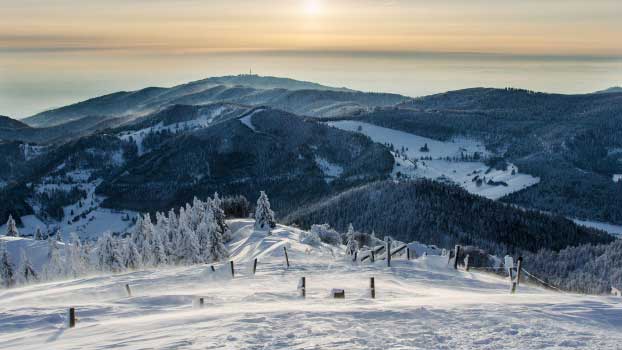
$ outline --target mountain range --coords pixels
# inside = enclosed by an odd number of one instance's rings
[[[556,249],[588,242],[605,243],[610,239],[597,230],[581,228],[566,218],[576,218],[622,224],[622,184],[614,180],[622,171],[622,93],[570,95],[550,94],[514,89],[475,88],[416,98],[392,94],[362,92],[281,78],[246,75],[204,79],[170,88],[146,88],[138,91],[114,93],[34,115],[21,121],[0,117],[0,181],[0,221],[14,216],[27,234],[37,226],[60,227],[88,236],[98,235],[105,224],[141,212],[163,211],[218,192],[225,196],[243,195],[252,203],[261,189],[268,192],[279,217],[303,225],[328,222],[340,228],[346,222],[333,222],[332,208],[322,206],[359,187],[371,193],[353,197],[356,202],[376,197],[398,203],[399,192],[434,191],[434,197],[414,195],[420,213],[428,213],[416,220],[420,225],[415,231],[354,217],[349,219],[367,230],[381,229],[380,234],[394,234],[405,240],[426,237],[436,231],[436,243],[449,245],[465,237],[490,249],[507,249],[513,245],[469,222],[475,217],[507,221],[499,227],[512,232],[506,217],[521,223],[530,236],[540,237],[543,247]],[[430,206],[429,199],[448,204],[453,200],[468,201],[478,208],[464,209],[450,228],[436,223],[456,213],[446,205]],[[376,203],[377,215],[400,216],[399,207]],[[436,186],[393,187],[422,177],[433,181]],[[554,226],[574,234],[556,235],[548,229]],[[414,141],[400,145],[395,135]],[[359,123],[357,128],[346,129],[343,123]],[[385,180],[380,187],[364,187]],[[468,192],[456,194],[459,186]],[[518,245],[515,249],[536,249]],[[551,222],[540,215],[555,217]]]

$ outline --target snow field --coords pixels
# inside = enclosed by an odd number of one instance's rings
[[[483,157],[491,155],[482,144],[475,140],[464,138],[457,138],[448,142],[440,141],[405,132],[356,121],[335,121],[326,124],[345,130],[362,133],[368,136],[375,142],[394,145],[396,151],[392,153],[395,159],[395,164],[392,174],[395,178],[398,175],[409,178],[416,178],[421,177],[456,184],[471,193],[483,196],[490,199],[498,199],[509,194],[539,183],[540,179],[527,174],[521,174],[515,165],[510,164],[506,170],[489,169],[484,163],[477,161],[446,160],[447,157],[460,159],[461,155],[471,157],[476,153]],[[426,145],[430,151],[425,152],[420,149]],[[489,179],[494,182],[507,184],[488,184]],[[478,185],[476,179],[483,179],[482,183]],[[428,157],[432,160],[421,160]],[[406,160],[400,153],[406,155]]]
[[[272,235],[254,229],[252,220],[235,220],[229,223],[235,237],[229,247],[236,269],[235,279],[231,278],[227,262],[215,266],[215,273],[206,265],[131,272],[115,275],[103,275],[23,287],[0,291],[0,349],[39,349],[43,346],[55,349],[212,349],[474,349],[523,349],[618,348],[621,340],[622,312],[619,299],[558,293],[521,285],[516,295],[510,295],[508,280],[492,275],[451,270],[447,265],[447,257],[429,256],[407,261],[403,258],[394,258],[390,269],[383,262],[354,264],[343,256],[343,248],[324,245],[312,247],[299,242],[299,230],[279,225]],[[69,306],[75,307],[78,320],[76,328],[68,329],[66,313]],[[307,297],[303,300],[296,289],[301,276],[307,277]],[[345,288],[346,300],[331,299],[329,293],[332,288]],[[376,280],[376,300],[369,297],[369,279],[373,275]],[[284,245],[288,250],[291,268],[285,270],[283,252]],[[253,258],[259,259],[256,276],[251,273]],[[198,308],[196,301],[200,296],[205,298],[204,308]],[[127,297],[125,283],[131,284],[132,297]]]

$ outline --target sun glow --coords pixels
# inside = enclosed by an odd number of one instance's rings
[[[321,12],[321,7],[320,0],[305,0],[304,6],[304,10],[307,15],[317,15]]]

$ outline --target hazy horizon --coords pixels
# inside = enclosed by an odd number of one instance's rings
[[[617,0],[584,1],[534,0],[504,2],[477,0],[466,3],[454,0],[440,0],[433,3],[417,0],[245,0],[219,1],[183,0],[161,1],[99,1],[56,0],[45,2],[30,0],[17,1],[0,0],[3,10],[0,16],[0,114],[21,118],[49,109],[121,90],[134,90],[149,86],[170,86],[211,76],[233,75],[253,71],[261,75],[282,76],[359,90],[390,92],[418,96],[475,86],[512,87],[559,93],[586,93],[622,84],[622,20],[622,7]]]

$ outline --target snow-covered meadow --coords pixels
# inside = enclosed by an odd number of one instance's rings
[[[516,295],[510,295],[508,279],[494,275],[452,269],[445,256],[427,255],[409,261],[403,256],[394,258],[389,269],[384,261],[353,263],[340,247],[323,244],[311,245],[302,243],[305,232],[294,228],[278,225],[269,236],[265,230],[255,230],[253,220],[241,219],[228,222],[233,238],[228,247],[235,269],[232,279],[229,262],[214,265],[215,272],[207,265],[150,269],[117,274],[94,275],[76,279],[0,290],[0,349],[106,349],[110,348],[131,349],[157,348],[162,349],[450,349],[543,349],[616,349],[622,340],[622,308],[619,298],[559,293],[521,284]],[[67,311],[68,307],[75,307],[78,320],[75,328],[67,328]],[[331,288],[343,288],[347,296],[344,300],[330,298]],[[297,287],[302,276],[306,277],[306,299],[301,298]],[[370,299],[369,278],[375,276],[376,298]],[[10,245],[25,239],[4,237]],[[284,248],[287,248],[290,268],[285,265]],[[256,275],[251,272],[255,257],[258,261]],[[203,309],[197,304],[199,296],[206,300]],[[130,284],[131,296],[125,290],[125,284]]]
[[[480,161],[474,160],[474,156],[478,159],[490,156],[483,144],[475,140],[466,138],[459,138],[446,142],[432,139],[409,133],[362,122],[346,120],[326,123],[340,129],[362,133],[368,136],[375,142],[394,145],[394,153],[395,163],[392,176],[398,175],[410,178],[415,178],[419,177],[457,184],[471,193],[483,196],[492,199],[498,199],[506,195],[539,183],[540,179],[520,172],[514,164],[509,164],[507,168],[503,170],[490,168]],[[466,162],[462,158],[472,158]]]

